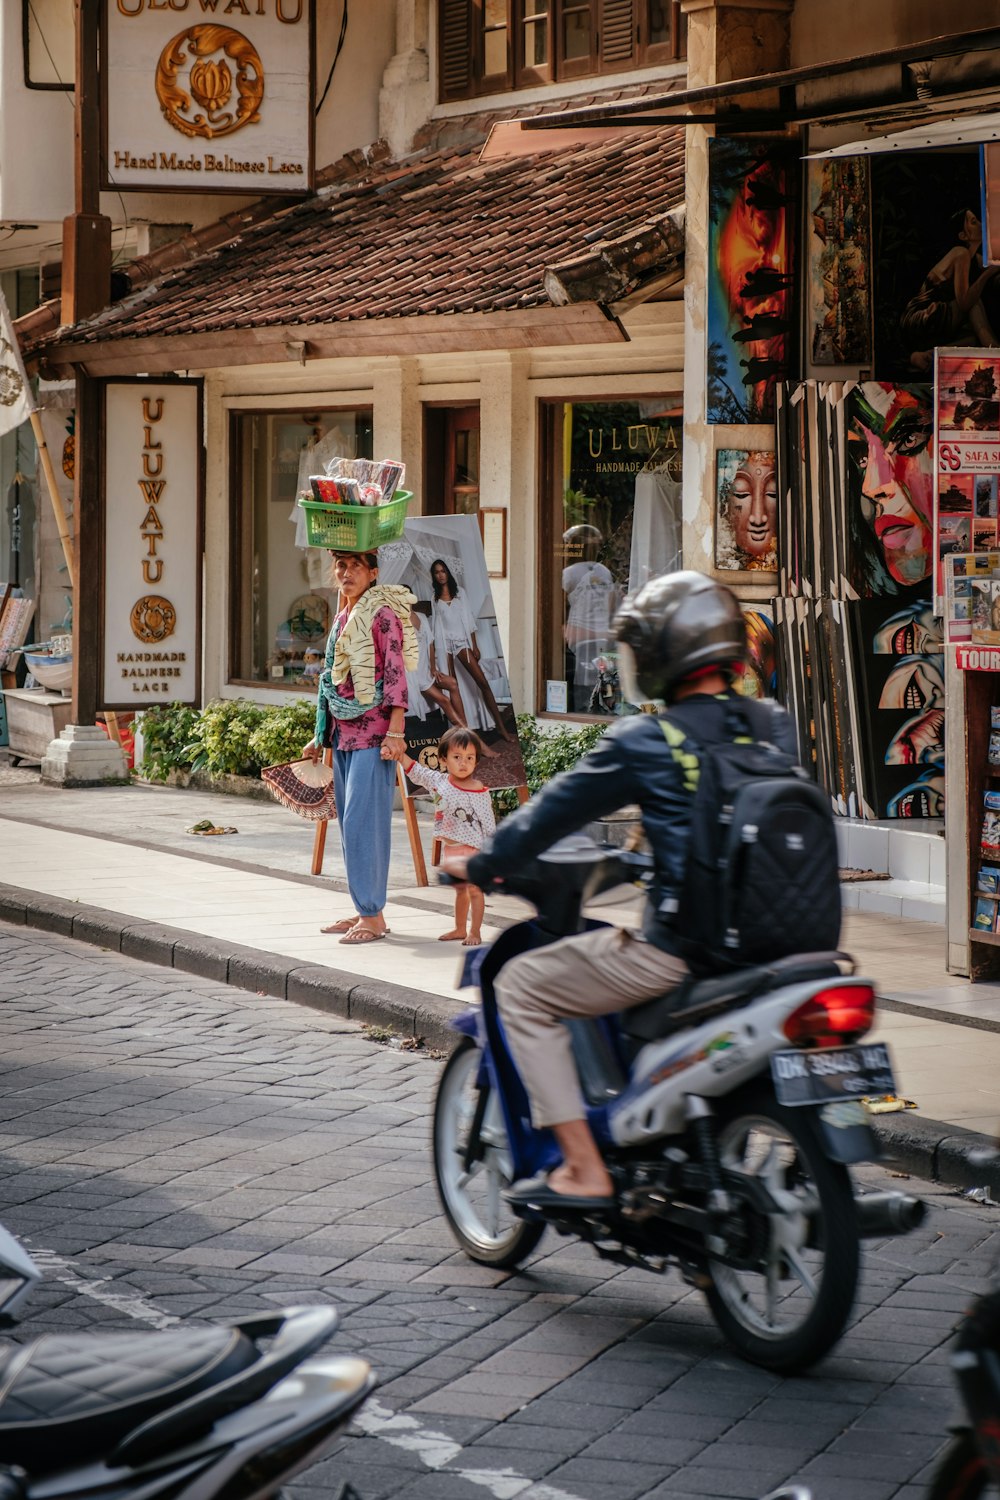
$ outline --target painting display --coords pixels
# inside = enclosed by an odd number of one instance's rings
[[[935,399],[936,427],[935,596],[941,612],[946,588],[944,565],[950,554],[989,553],[998,547],[997,477],[1000,472],[1000,350],[971,353],[965,349],[938,349],[935,364]]]
[[[860,597],[891,596],[925,585],[933,572],[934,488],[933,441],[934,424],[930,389],[924,386],[898,386],[873,381],[855,384],[847,390],[847,423],[849,547],[849,577],[852,588]]]
[[[754,571],[774,571],[777,566],[777,489],[776,456],[774,451],[722,449],[716,453],[717,477],[716,498],[715,567],[721,570]]]
[[[943,804],[944,724],[941,623],[935,618],[931,594],[934,565],[934,465],[932,402],[929,388],[870,381],[849,384],[807,382],[781,393],[778,405],[779,567],[782,592],[792,597],[774,601],[779,688],[793,713],[817,775],[841,813],[868,818],[941,816]],[[972,482],[960,492],[964,511],[955,518],[971,525],[977,496]],[[987,513],[994,499],[985,489],[979,500]]]
[[[487,787],[495,789],[525,785],[525,773],[480,529],[474,515],[416,516],[406,520],[403,539],[379,547],[379,577],[381,583],[404,584],[416,598],[410,615],[420,647],[417,669],[407,673],[409,711],[404,725],[410,757],[433,770],[437,770],[437,744],[451,724],[474,728],[485,748],[476,773]]]
[[[761,423],[774,421],[776,385],[789,377],[794,345],[794,299],[791,274],[792,232],[795,220],[794,191],[797,164],[786,143],[715,138],[709,141],[709,270],[707,294],[707,420],[712,423]]]
[[[988,348],[1000,342],[1000,285],[998,268],[984,264],[979,151],[975,150],[876,156],[871,161],[873,248],[874,375],[881,380],[903,382],[931,378],[935,346]]]
[[[869,162],[867,157],[847,157],[807,162],[808,227],[807,286],[809,328],[807,334],[810,357],[815,365],[868,364],[871,359],[871,209]]]

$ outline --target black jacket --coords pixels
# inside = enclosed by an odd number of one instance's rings
[[[656,715],[643,714],[617,720],[588,755],[570,770],[559,775],[518,812],[503,821],[492,843],[469,861],[469,879],[486,888],[494,877],[512,873],[565,836],[627,805],[638,804],[656,867],[643,922],[643,933],[650,942],[666,952],[677,952],[671,912],[659,910],[666,895],[680,890],[686,866],[693,795],[685,786],[683,767],[674,756]],[[707,741],[726,739],[726,715],[746,701],[729,692],[718,696],[696,695],[683,700],[685,723],[703,719],[704,731],[690,737]],[[793,720],[776,704],[771,704],[770,742],[796,756],[797,752]]]

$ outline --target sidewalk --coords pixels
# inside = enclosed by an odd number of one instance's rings
[[[141,958],[423,1037],[429,1045],[448,1045],[447,1019],[468,1001],[454,986],[462,949],[433,941],[450,923],[452,897],[440,887],[416,887],[402,816],[394,818],[392,875],[386,916],[393,935],[382,943],[350,948],[319,932],[320,926],[350,912],[337,831],[331,825],[323,877],[309,876],[313,827],[274,804],[191,791],[146,787],[66,791],[42,787],[33,773],[10,771],[0,763],[0,919],[52,929]],[[942,926],[847,910],[843,942],[885,997],[877,1035],[892,1046],[899,1087],[920,1109],[878,1121],[905,1166],[964,1185],[984,1184],[993,1174],[968,1158],[997,1129],[1000,1068],[1000,985],[971,985],[945,973]],[[511,898],[489,898],[487,917],[503,924],[524,914],[523,904]],[[631,909],[616,892],[598,908],[604,919],[628,921]],[[185,831],[205,817],[238,833],[204,838]],[[499,928],[487,924],[483,937],[493,937]]]

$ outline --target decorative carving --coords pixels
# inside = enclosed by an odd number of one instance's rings
[[[185,136],[210,139],[234,133],[247,124],[260,122],[259,110],[264,94],[264,69],[257,51],[246,37],[230,27],[198,23],[179,34],[166,45],[159,59],[155,82],[156,94],[166,120]],[[189,92],[178,79],[183,69],[188,68]],[[234,109],[226,109],[232,100],[235,83],[237,99]],[[227,59],[235,65],[235,76]]]
[[[136,602],[131,612],[130,622],[133,633],[143,644],[157,644],[171,635],[176,627],[176,611],[170,602],[161,596],[145,596]]]
[[[16,365],[16,357],[13,346],[0,335],[0,406],[9,407],[14,405],[20,400],[24,390],[24,383]],[[7,356],[14,356],[13,360],[8,364]]]

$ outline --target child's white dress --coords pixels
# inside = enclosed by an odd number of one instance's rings
[[[447,773],[430,770],[415,761],[408,769],[406,775],[413,781],[431,792],[435,805],[434,834],[446,842],[480,850],[496,831],[490,791],[485,788],[479,791],[465,789],[455,784]]]

